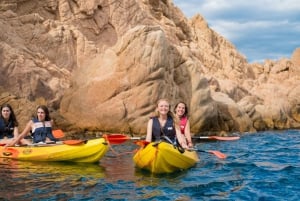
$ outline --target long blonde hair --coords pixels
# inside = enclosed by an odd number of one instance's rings
[[[169,110],[167,114],[167,116],[169,116],[173,119],[174,125],[175,127],[179,127],[179,120],[177,116],[171,111],[171,106],[169,100],[165,98],[161,98],[163,99],[159,99],[156,104],[156,109],[155,107],[154,115],[152,116],[157,117],[161,116],[160,115],[157,109],[160,102],[164,101],[168,103],[169,105]]]

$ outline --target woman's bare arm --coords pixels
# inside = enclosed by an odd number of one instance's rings
[[[150,119],[148,122],[147,127],[147,131],[146,140],[147,142],[151,142],[152,140],[152,131],[153,119]]]
[[[29,121],[26,126],[22,133],[15,138],[8,144],[5,146],[13,146],[18,143],[19,143],[20,139],[21,140],[30,132],[32,124],[32,121]]]
[[[190,124],[188,119],[187,121],[185,129],[185,133],[184,131],[185,135],[185,136],[187,140],[187,144],[189,147],[193,147],[191,135],[190,130]]]
[[[185,139],[183,134],[182,136],[179,126],[175,126],[176,134],[177,139],[182,148],[187,149],[188,147],[186,143],[186,139]]]
[[[19,134],[18,127],[16,126],[14,127],[14,131],[13,136],[14,134],[14,139],[16,139],[17,138]]]

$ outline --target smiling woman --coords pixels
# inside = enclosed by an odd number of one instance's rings
[[[190,124],[188,118],[188,108],[187,104],[182,101],[176,104],[174,110],[175,115],[176,115],[180,122],[180,130],[182,135],[186,140],[186,142],[189,148],[193,147],[193,145],[191,137],[190,128]]]
[[[249,62],[262,61],[266,59],[271,59],[276,60],[282,58],[289,58],[293,51],[300,46],[300,38],[298,37],[300,34],[300,7],[298,2],[294,0],[289,0],[285,1],[277,0],[272,1],[266,0],[242,1],[236,0],[230,1],[220,0],[188,1],[174,0],[174,4],[180,8],[187,17],[191,17],[197,14],[204,16],[211,28],[226,38],[234,44],[240,52],[241,52],[247,57]]]

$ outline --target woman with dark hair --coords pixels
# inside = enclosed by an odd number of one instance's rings
[[[10,104],[3,104],[1,107],[0,126],[0,142],[1,144],[5,144],[10,143],[13,139],[18,137],[18,122],[15,115],[13,110]]]
[[[152,117],[149,121],[148,120],[146,141],[148,142],[157,141],[166,137],[172,141],[172,143],[176,143],[176,138],[182,148],[187,148],[187,146],[185,140],[181,134],[180,133],[179,125],[170,109],[170,105],[167,99],[161,99],[159,100],[158,100],[156,108],[154,117]]]
[[[37,107],[36,116],[29,121],[23,131],[17,139],[12,142],[14,143],[8,144],[11,146],[15,144],[27,135],[32,131],[33,141],[35,143],[43,143],[53,141],[57,141],[57,139],[53,136],[52,131],[52,126],[53,122],[50,116],[48,108],[44,105],[41,105]]]
[[[188,109],[187,104],[181,101],[182,102],[179,102],[175,105],[174,112],[177,117],[179,120],[181,134],[184,136],[187,142],[188,147],[193,147],[190,130],[190,124],[188,118]]]

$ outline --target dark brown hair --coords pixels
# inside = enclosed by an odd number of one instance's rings
[[[13,122],[13,124],[16,128],[18,126],[18,122],[15,115],[13,110],[10,104],[3,104],[1,107],[1,118],[3,119],[2,113],[2,109],[6,107],[9,108],[10,112],[11,112],[9,117],[9,121]]]
[[[50,121],[51,119],[49,111],[50,110],[46,107],[48,106],[43,105],[39,105],[36,110],[41,109],[45,112],[45,121]]]
[[[185,114],[184,112],[183,116],[188,116],[188,107],[186,103],[182,101],[181,101],[177,103],[174,108],[174,112],[176,115],[176,109],[180,103],[184,104],[185,106]]]

